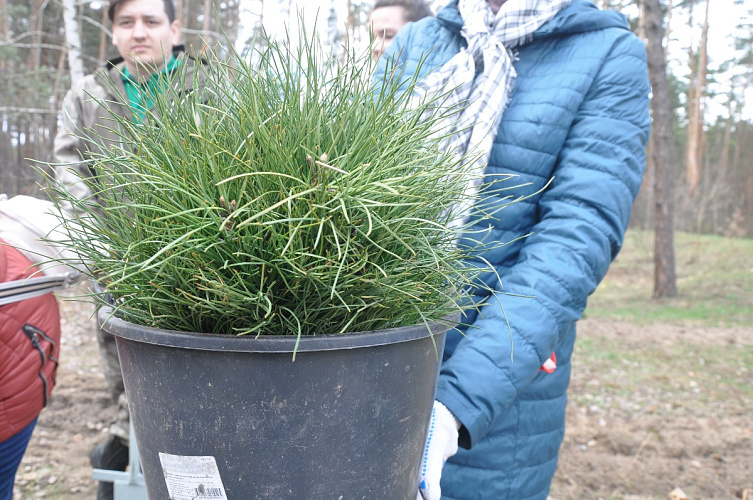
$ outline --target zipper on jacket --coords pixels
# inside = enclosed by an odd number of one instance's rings
[[[47,362],[48,357],[40,343],[40,338],[49,342],[51,346],[50,353],[52,353],[55,346],[55,342],[41,330],[29,324],[25,324],[22,329],[32,343],[33,347],[40,353],[41,363],[38,373],[39,377],[42,381],[43,385],[43,406],[46,407],[48,400],[48,381],[42,371]],[[58,363],[57,359],[51,355],[48,358],[57,365]]]
[[[48,342],[51,346],[50,353],[47,357],[48,359],[58,365],[59,363],[58,359],[51,354],[54,352],[56,346],[56,342],[42,330],[35,327],[31,325],[26,324],[25,327],[29,327],[29,329],[33,329],[34,332]]]

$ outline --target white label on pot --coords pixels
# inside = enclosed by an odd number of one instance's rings
[[[170,500],[198,500],[202,499],[213,500],[227,500],[227,498],[214,456],[182,456],[163,453],[158,453],[163,471]]]

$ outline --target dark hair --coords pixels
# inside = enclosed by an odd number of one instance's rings
[[[376,0],[372,8],[372,12],[379,8],[395,6],[403,7],[405,11],[404,16],[406,22],[414,22],[426,17],[430,17],[434,15],[427,3],[423,0]]]
[[[167,15],[169,22],[172,23],[176,18],[176,13],[174,4],[172,0],[163,0],[164,10]],[[111,0],[108,10],[108,16],[110,21],[113,22],[114,20],[116,8],[120,5],[126,3],[131,0]]]

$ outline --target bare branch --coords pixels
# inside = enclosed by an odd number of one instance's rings
[[[209,30],[198,30],[185,28],[181,28],[181,32],[187,34],[192,34],[202,36],[208,36],[215,37],[221,39],[225,38],[223,34],[215,31]]]
[[[21,34],[14,38],[0,43],[0,47],[14,45],[19,41],[25,38],[30,37],[35,37],[39,36],[39,37],[47,35],[47,33],[42,31],[29,31]],[[18,45],[21,46],[23,45]]]

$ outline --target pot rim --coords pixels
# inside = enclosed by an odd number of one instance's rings
[[[104,306],[97,311],[98,323],[102,329],[120,338],[159,346],[198,350],[253,353],[292,353],[326,351],[372,347],[411,341],[442,334],[459,325],[460,313],[448,315],[441,320],[413,326],[399,327],[375,331],[311,336],[249,335],[242,336],[188,332],[162,329],[131,323],[116,317],[112,307]]]

